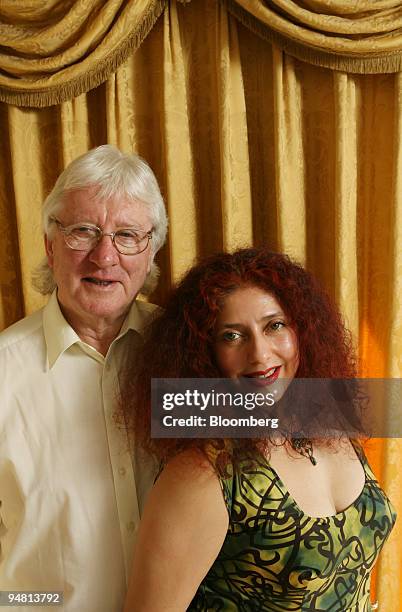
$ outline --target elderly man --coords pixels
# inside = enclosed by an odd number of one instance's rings
[[[127,439],[115,419],[119,372],[123,372],[126,347],[140,338],[141,330],[156,307],[134,298],[155,278],[154,256],[164,243],[167,225],[164,204],[155,178],[149,166],[139,157],[122,153],[112,146],[104,145],[91,151],[72,162],[61,175],[44,204],[43,216],[47,259],[36,282],[43,292],[53,293],[45,308],[15,324],[0,334],[0,377],[2,394],[0,413],[0,591],[63,591],[65,602],[56,609],[72,612],[116,612],[122,609],[142,494],[149,483],[141,472],[135,473]],[[32,600],[19,597],[19,610]]]

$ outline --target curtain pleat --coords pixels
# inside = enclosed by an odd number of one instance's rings
[[[358,254],[355,249],[357,229],[357,118],[356,91],[358,87],[353,77],[343,73],[333,73],[334,88],[334,118],[335,174],[334,197],[334,235],[335,239],[334,250],[336,260],[335,265],[335,293],[339,304],[348,326],[352,331],[357,344],[359,338],[358,287],[357,264]]]
[[[401,351],[402,341],[402,260],[401,256],[402,234],[402,76],[400,72],[395,79],[393,135],[393,148],[392,152],[393,164],[393,172],[391,206],[390,223],[392,230],[391,248],[389,265],[390,269],[390,279],[392,290],[390,297],[392,306],[390,314],[389,337],[388,369],[391,377],[401,377],[402,369],[402,355]]]
[[[248,145],[246,113],[242,72],[238,36],[236,24],[232,18],[228,16],[226,11],[219,9],[218,14],[218,45],[216,58],[218,87],[217,97],[219,128],[220,188],[222,236],[222,248],[230,250],[251,244],[253,239],[252,220],[252,208],[249,178]]]
[[[144,156],[155,171],[167,203],[170,220],[169,240],[158,256],[161,272],[160,284],[150,300],[159,303],[171,285],[199,257],[224,249],[253,244],[268,244],[272,249],[288,251],[318,276],[339,305],[358,342],[363,376],[400,377],[402,372],[402,184],[402,75],[355,75],[339,73],[297,60],[243,26],[216,0],[179,5],[172,1],[143,43],[102,85],[69,101],[45,109],[19,108],[0,102],[0,220],[3,233],[0,243],[0,326],[6,326],[43,305],[45,299],[30,287],[31,273],[44,254],[41,226],[41,203],[61,171],[74,157],[106,141]],[[368,450],[375,469],[400,514],[397,526],[383,552],[376,579],[381,610],[402,610],[400,583],[402,575],[401,543],[402,507],[402,449],[400,440],[371,441]]]
[[[275,177],[277,200],[277,214],[276,225],[278,249],[305,263],[306,245],[306,213],[304,201],[305,189],[305,181],[303,145],[302,121],[301,84],[294,70],[294,60],[290,56],[286,56],[277,47],[273,47],[274,131],[275,160],[286,160],[286,164],[280,163],[275,163]]]
[[[163,55],[164,59],[163,78],[163,107],[161,111],[161,124],[166,180],[166,196],[169,203],[177,202],[179,206],[169,205],[168,212],[171,226],[170,257],[170,265],[173,280],[178,280],[192,263],[194,256],[194,245],[197,240],[197,222],[196,199],[194,195],[194,170],[191,162],[192,156],[188,108],[189,104],[188,95],[187,68],[176,5],[172,5],[171,10],[165,12],[163,25],[164,41]]]

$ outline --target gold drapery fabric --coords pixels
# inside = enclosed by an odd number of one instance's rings
[[[0,100],[16,105],[42,107],[60,103],[89,90],[104,82],[141,43],[167,4],[167,0],[93,0],[86,2],[79,0],[48,0],[38,3],[21,0],[2,0],[0,7]],[[399,0],[381,0],[374,3],[370,0],[349,1],[339,0],[329,3],[325,0],[220,0],[234,15],[255,32],[271,41],[289,54],[311,63],[353,73],[384,73],[402,71],[402,7]],[[191,0],[180,0],[185,3]]]
[[[35,110],[0,103],[0,218],[2,233],[0,244],[0,324],[2,328],[44,304],[44,298],[31,289],[30,275],[44,254],[40,224],[41,203],[65,164],[90,148],[108,142],[128,151],[135,150],[150,162],[159,180],[167,203],[170,220],[169,240],[158,257],[162,280],[151,300],[158,302],[171,284],[201,255],[245,245],[266,243],[299,259],[320,278],[341,307],[359,345],[364,376],[401,377],[402,365],[402,257],[400,249],[402,228],[402,74],[350,75],[307,64],[286,54],[239,23],[218,0],[193,1],[183,6],[172,1],[141,46],[99,87],[57,106]],[[401,440],[369,441],[369,454],[385,488],[400,513],[398,523],[382,555],[376,578],[380,610],[402,611],[402,473],[402,449]]]
[[[318,65],[352,73],[390,73],[402,70],[402,7],[399,0],[360,0],[356,1],[346,0],[270,0],[221,0],[229,11],[255,32],[274,43],[287,53],[305,61]]]
[[[104,82],[142,41],[148,33],[163,10],[167,0],[91,0],[84,2],[80,0],[47,0],[43,2],[28,2],[24,0],[2,0],[0,7],[0,43],[2,47],[0,54],[0,100],[17,105],[42,107],[62,102],[89,90]]]

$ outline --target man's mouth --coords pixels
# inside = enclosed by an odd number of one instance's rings
[[[105,287],[109,286],[115,283],[117,281],[111,280],[106,280],[100,279],[93,277],[84,277],[82,281],[87,282],[96,285],[96,286]]]

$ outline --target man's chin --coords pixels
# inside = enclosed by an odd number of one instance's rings
[[[126,314],[131,305],[131,301],[127,301],[127,297],[122,290],[121,285],[116,283],[111,287],[84,289],[77,297],[77,309],[83,313],[83,317],[88,316],[96,317],[98,319],[107,319],[110,321],[117,320]]]
[[[102,317],[113,318],[114,315],[116,319],[118,318],[129,309],[130,304],[120,299],[112,299],[112,296],[99,296],[95,298],[84,300],[81,305],[82,310],[88,314],[92,314],[102,318]]]

